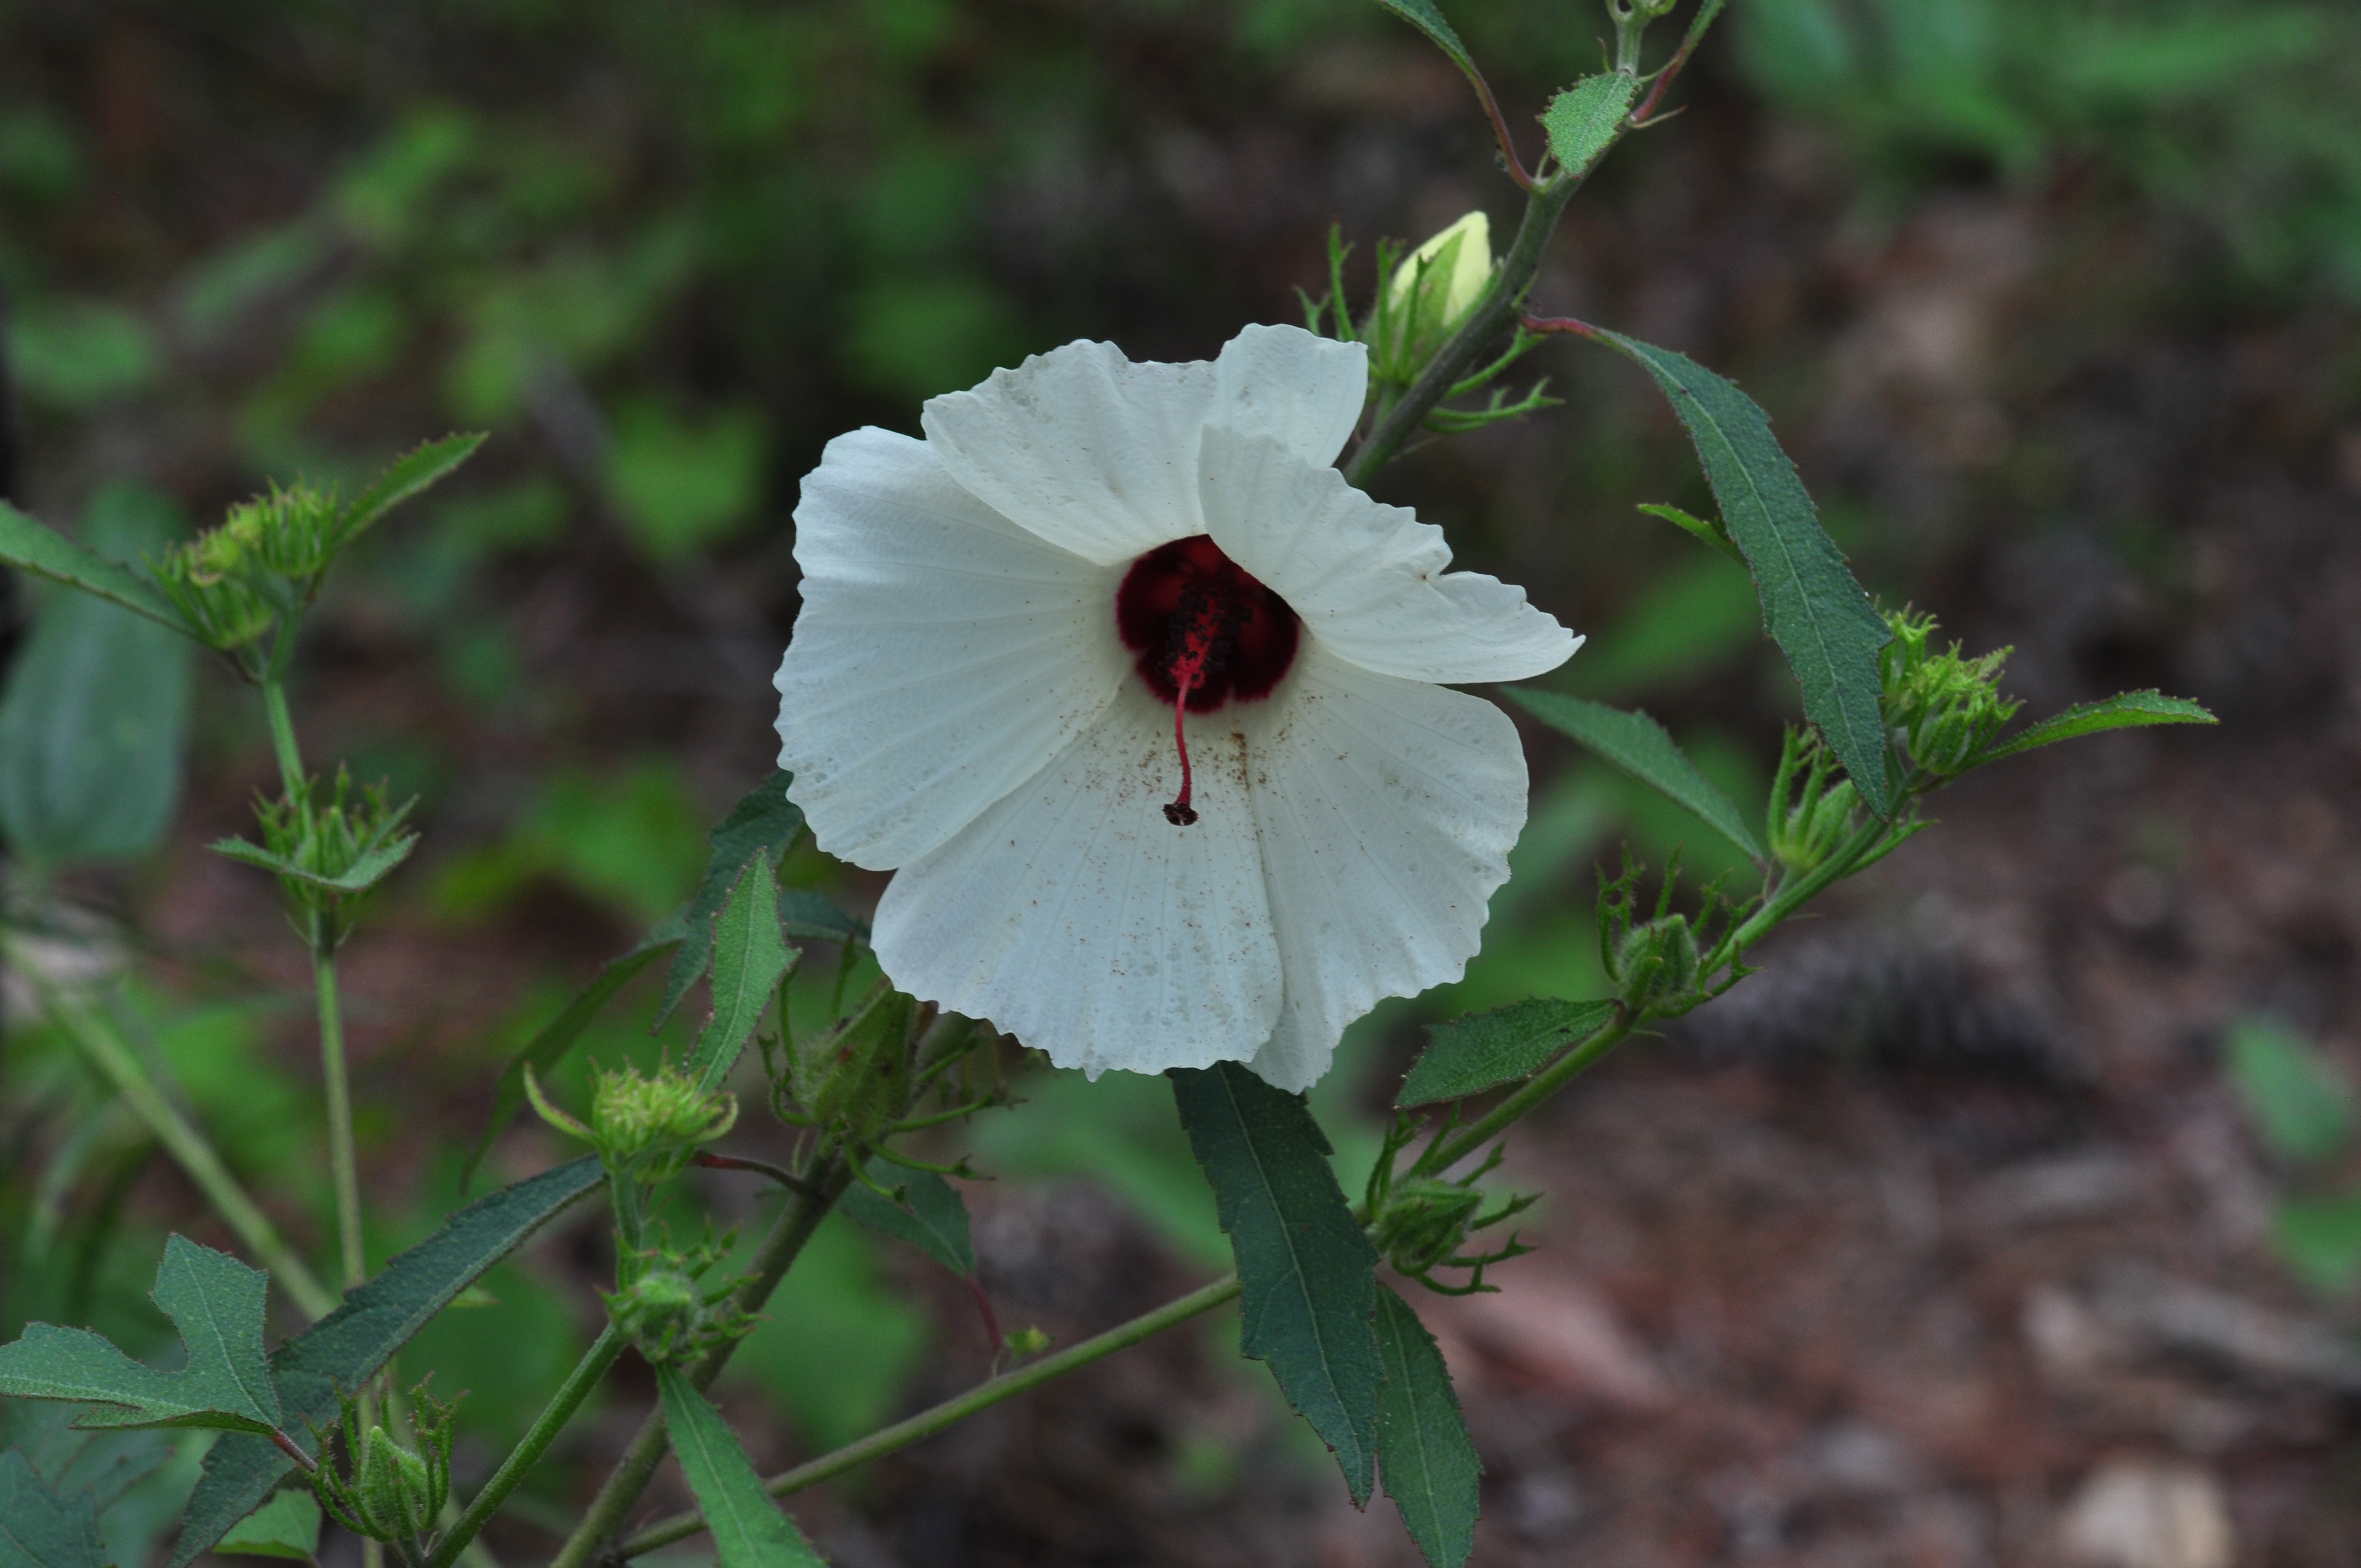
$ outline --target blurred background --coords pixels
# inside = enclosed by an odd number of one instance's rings
[[[1765,403],[1864,581],[2009,665],[2031,713],[2151,684],[2213,707],[2222,728],[2113,736],[2006,764],[1940,797],[1933,830],[1762,955],[1765,971],[1664,1038],[1636,1043],[1516,1135],[1504,1178],[1547,1195],[1499,1296],[1427,1300],[1488,1469],[1477,1563],[2337,1568],[2361,1559],[2361,1157],[2354,1129],[2361,784],[2361,11],[2304,0],[1735,0],[1656,127],[1622,147],[1571,209],[1535,300],[1695,355]],[[1361,308],[1374,241],[1518,209],[1462,80],[1411,31],[1363,0],[0,0],[0,247],[17,504],[124,557],[186,533],[277,477],[356,487],[398,451],[456,427],[492,433],[480,457],[340,567],[303,652],[295,700],[308,756],[417,795],[425,840],[346,953],[377,1256],[422,1237],[452,1204],[499,1066],[590,974],[692,885],[709,824],[771,766],[772,673],[796,609],[789,512],[826,440],[862,422],[915,433],[920,400],[1076,336],[1148,358],[1209,357],[1246,321],[1297,321],[1339,223]],[[128,958],[126,1017],[154,1065],[315,1255],[331,1239],[303,958],[261,876],[207,853],[274,775],[251,694],[122,617],[13,586],[0,795],[12,890]],[[1222,1320],[1167,1337],[803,1500],[813,1533],[840,1564],[1399,1564],[1416,1561],[1386,1502],[1358,1514]],[[1567,407],[1412,454],[1378,485],[1590,638],[1564,686],[1657,714],[1741,800],[1759,799],[1795,697],[1738,569],[1633,509],[1710,503],[1679,430],[1629,366],[1569,344],[1532,356]],[[1160,1083],[1034,1072],[969,1135],[979,1251],[1002,1318],[1073,1339],[1204,1278],[1226,1255]],[[13,993],[0,1060],[0,1337],[41,1316],[161,1344],[145,1293],[164,1232],[226,1241],[171,1164]],[[724,1401],[766,1465],[811,1454],[982,1375],[983,1345],[961,1286],[916,1255],[832,1221],[739,1360]],[[1536,732],[1533,818],[1466,981],[1369,1019],[1317,1098],[1347,1168],[1366,1168],[1380,1107],[1427,1019],[1597,985],[1592,867],[1620,849],[1719,872],[1708,835]],[[601,1224],[586,1214],[500,1271],[404,1360],[467,1398],[461,1475],[488,1468],[594,1331]],[[1585,0],[1463,0],[1448,8],[1525,137],[1551,90],[1598,66],[1605,19]],[[628,1372],[492,1540],[511,1562],[546,1553],[648,1396]],[[108,1520],[118,1563],[144,1563],[194,1472],[184,1444]],[[586,1054],[651,1060],[645,987],[616,1006]],[[788,876],[864,910],[880,884],[802,850]],[[522,1127],[493,1156],[503,1180],[562,1152]],[[741,1179],[715,1177],[713,1205],[760,1221]]]

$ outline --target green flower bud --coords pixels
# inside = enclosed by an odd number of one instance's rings
[[[1669,914],[1635,927],[1626,933],[1615,950],[1612,978],[1627,987],[1624,1000],[1635,1012],[1646,1007],[1676,1004],[1696,991],[1700,958],[1694,930],[1686,917]]]
[[[1382,293],[1369,332],[1372,379],[1406,385],[1417,376],[1477,307],[1490,284],[1494,271],[1487,214],[1472,212],[1422,244],[1394,268]]]
[[[701,1091],[694,1077],[665,1066],[648,1078],[628,1066],[619,1071],[600,1073],[594,1090],[590,1124],[594,1138],[610,1165],[655,1157],[667,1177],[681,1168],[698,1146],[725,1135],[735,1123],[738,1112],[734,1095]]]
[[[1389,1196],[1374,1238],[1378,1249],[1400,1274],[1418,1277],[1455,1255],[1467,1238],[1471,1223],[1482,1207],[1483,1196],[1476,1188],[1433,1179],[1415,1179],[1395,1187]]]
[[[1004,1337],[1004,1343],[1010,1352],[1020,1357],[1038,1355],[1049,1350],[1053,1343],[1052,1337],[1038,1326],[1030,1325],[1007,1332]]]
[[[377,1539],[406,1541],[419,1538],[432,1527],[443,1505],[445,1487],[438,1484],[437,1471],[423,1456],[395,1442],[382,1426],[371,1426],[364,1439],[353,1488],[358,1516]]]
[[[659,1266],[641,1275],[629,1288],[609,1299],[609,1314],[617,1328],[632,1341],[651,1365],[662,1365],[671,1359],[675,1349],[694,1340],[703,1322],[708,1303],[704,1293],[692,1277],[677,1269]]]
[[[840,1126],[856,1145],[870,1142],[905,1110],[909,1093],[910,1025],[917,1003],[881,981],[852,1017],[816,1039],[798,1042],[791,1063],[790,1086],[796,1100],[823,1125]]]

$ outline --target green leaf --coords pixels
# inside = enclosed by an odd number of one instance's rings
[[[2216,724],[2216,718],[2197,702],[2147,690],[2122,694],[2103,700],[2077,706],[2037,724],[1990,749],[1977,759],[1978,765],[2059,742],[2114,729],[2167,724]]]
[[[1433,1568],[1459,1568],[1472,1552],[1474,1527],[1480,1509],[1479,1487],[1482,1466],[1470,1438],[1443,1355],[1413,1310],[1389,1287],[1379,1285],[1377,1297],[1377,1330],[1386,1376],[1378,1397],[1378,1443],[1385,1492],[1395,1501],[1410,1535]]]
[[[1242,1353],[1267,1363],[1291,1405],[1334,1451],[1356,1507],[1366,1503],[1374,1485],[1378,1387],[1383,1376],[1374,1325],[1377,1253],[1354,1219],[1327,1159],[1331,1148],[1301,1097],[1273,1088],[1240,1064],[1225,1062],[1205,1069],[1171,1069],[1175,1098],[1194,1154],[1214,1190],[1220,1223],[1231,1238],[1243,1289]]]
[[[1606,761],[1675,801],[1759,862],[1765,857],[1758,837],[1729,798],[1697,769],[1660,724],[1643,713],[1628,712],[1586,699],[1534,688],[1510,687],[1507,694],[1544,723],[1571,737]]]
[[[0,500],[0,565],[13,566],[93,595],[188,636],[189,628],[159,590],[125,566],[101,557]]]
[[[340,514],[335,526],[338,546],[348,543],[398,505],[442,480],[471,456],[488,438],[484,433],[457,434],[421,445],[394,463]]]
[[[2361,1193],[2324,1199],[2290,1199],[2282,1203],[2273,1220],[2274,1243],[2289,1267],[2318,1289],[2341,1293],[2361,1279]]]
[[[792,888],[782,890],[779,899],[780,919],[786,934],[790,938],[842,942],[866,938],[869,928],[862,923],[843,912],[823,895],[808,889]]]
[[[641,972],[682,945],[675,916],[659,925],[631,951],[608,963],[584,990],[553,1020],[530,1039],[504,1069],[494,1088],[494,1106],[462,1169],[462,1183],[467,1182],[494,1141],[526,1103],[525,1072],[544,1076],[564,1059],[612,998]]]
[[[2282,1025],[2268,1020],[2250,1019],[2238,1024],[2226,1041],[2229,1073],[2261,1138],[2277,1157],[2297,1162],[2324,1159],[2341,1153],[2353,1138],[2353,1089],[2315,1047]]]
[[[287,879],[354,896],[369,891],[406,860],[418,843],[418,834],[406,834],[358,858],[344,874],[333,878],[317,874],[248,841],[236,839],[220,839],[208,846],[213,851]]]
[[[270,1370],[291,1422],[288,1434],[309,1451],[307,1421],[327,1430],[337,1413],[337,1389],[357,1389],[457,1295],[563,1209],[604,1183],[604,1168],[596,1156],[587,1156],[495,1192],[458,1212],[424,1242],[394,1258],[379,1275],[350,1292],[335,1312],[280,1344],[270,1357]],[[188,1508],[170,1568],[182,1568],[254,1511],[292,1466],[292,1460],[266,1439],[233,1432],[215,1442]]]
[[[168,1239],[151,1299],[173,1323],[186,1348],[186,1364],[179,1372],[162,1373],[133,1360],[96,1332],[35,1322],[15,1343],[0,1347],[0,1393],[16,1398],[71,1400],[96,1404],[76,1424],[88,1428],[192,1427],[269,1434],[281,1428],[281,1406],[262,1350],[268,1275],[175,1234]]]
[[[658,1368],[659,1391],[671,1445],[714,1540],[719,1568],[822,1568],[823,1562],[792,1520],[766,1493],[751,1461],[719,1412],[676,1367]]]
[[[0,698],[0,832],[27,859],[49,865],[138,856],[155,848],[169,827],[179,797],[193,646],[175,631],[88,594],[52,588],[42,594],[36,620]],[[94,548],[128,558],[162,547],[180,529],[178,511],[166,497],[131,482],[117,482],[102,488],[86,512],[84,533]]]
[[[1767,414],[1732,383],[1677,354],[1599,328],[1596,335],[1642,366],[1656,380],[1693,440],[1727,528],[1752,574],[1767,632],[1782,651],[1801,688],[1805,711],[1842,762],[1861,798],[1880,818],[1891,817],[1877,655],[1891,633],[1819,522],[1815,504],[1772,433]]]
[[[784,977],[798,958],[785,944],[777,914],[778,894],[771,861],[765,853],[752,856],[716,923],[712,980],[713,1014],[692,1051],[686,1069],[697,1074],[702,1091],[718,1091],[734,1066]]]
[[[761,851],[774,867],[804,826],[803,813],[785,796],[793,775],[778,770],[745,796],[708,835],[710,852],[706,871],[686,911],[686,938],[676,955],[653,1023],[659,1027],[710,962],[716,917],[749,859]]]
[[[1475,76],[1476,68],[1467,50],[1433,0],[1378,0],[1378,4],[1413,26],[1446,54],[1465,72]]]
[[[317,1552],[322,1517],[316,1500],[309,1491],[291,1487],[275,1492],[267,1503],[238,1523],[213,1549],[216,1553],[250,1555],[311,1561]]]
[[[105,1568],[107,1561],[98,1528],[96,1500],[87,1492],[68,1499],[49,1490],[24,1455],[13,1450],[0,1453],[0,1568]]]
[[[1591,1035],[1614,1018],[1617,1005],[1611,1002],[1576,1002],[1536,997],[1488,1013],[1428,1026],[1429,1043],[1403,1080],[1395,1102],[1400,1108],[1466,1097],[1532,1074],[1566,1047]]]
[[[1642,85],[1637,76],[1611,72],[1586,77],[1554,97],[1541,117],[1554,155],[1565,173],[1578,178],[1587,173],[1620,136]]]
[[[969,1216],[961,1195],[939,1173],[913,1170],[903,1184],[903,1201],[896,1204],[864,1184],[855,1182],[838,1201],[846,1213],[869,1230],[909,1243],[957,1275],[972,1277],[977,1271]]]
[[[1745,565],[1745,558],[1729,535],[1727,526],[1718,519],[1710,521],[1701,519],[1677,507],[1663,503],[1645,503],[1638,506],[1637,510],[1672,522],[1741,566]]]

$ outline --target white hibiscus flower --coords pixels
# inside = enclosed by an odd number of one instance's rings
[[[1565,662],[1579,641],[1510,585],[1448,566],[1442,531],[1355,490],[1331,465],[1363,410],[1366,351],[1290,327],[1254,326],[1210,363],[1133,364],[1109,345],[1078,341],[924,406],[922,441],[868,427],[831,442],[795,511],[803,607],[779,674],[781,758],[820,848],[866,869],[896,870],[873,922],[876,954],[898,987],[1014,1034],[1065,1066],[1148,1071],[1239,1059],[1279,1087],[1302,1089],[1323,1073],[1344,1028],[1385,996],[1411,994],[1462,975],[1526,815],[1527,775],[1517,731],[1498,707],[1441,684],[1530,678]]]

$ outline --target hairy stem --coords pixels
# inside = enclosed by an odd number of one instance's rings
[[[1233,1274],[1061,1352],[1049,1355],[764,1482],[765,1488],[773,1497],[785,1497],[929,1437],[983,1410],[1142,1341],[1235,1298],[1242,1287]],[[691,1511],[674,1516],[635,1534],[619,1545],[617,1555],[627,1559],[693,1535],[707,1528],[701,1514]]]
[[[1438,1175],[1477,1150],[1604,1057],[1631,1033],[1642,1018],[1626,1009],[1619,1009],[1618,1016],[1504,1099],[1492,1111],[1453,1135],[1430,1146],[1415,1164],[1420,1174]]]
[[[763,1306],[851,1178],[851,1166],[840,1148],[826,1146],[816,1152],[797,1186],[788,1189],[785,1206],[756,1253],[752,1268],[732,1299],[735,1307],[751,1314]],[[588,1508],[549,1568],[584,1568],[596,1559],[644,1490],[666,1450],[667,1439],[660,1409],[651,1411]],[[687,1368],[688,1379],[700,1390],[711,1385],[736,1346],[734,1341],[712,1350]]]
[[[425,1568],[450,1568],[544,1453],[620,1354],[626,1341],[611,1321],[580,1359],[533,1425],[445,1536]]]
[[[286,679],[295,645],[294,627],[283,625],[270,657],[258,677],[268,722],[286,797],[291,803],[300,798],[307,786],[286,693]]]
[[[270,1220],[250,1198],[201,1132],[181,1114],[150,1078],[105,1012],[48,983],[40,966],[11,947],[7,954],[8,965],[31,980],[45,1011],[109,1081],[125,1103],[172,1157],[225,1224],[263,1264],[308,1318],[317,1321],[335,1309],[339,1297],[324,1285],[290,1246]]]

